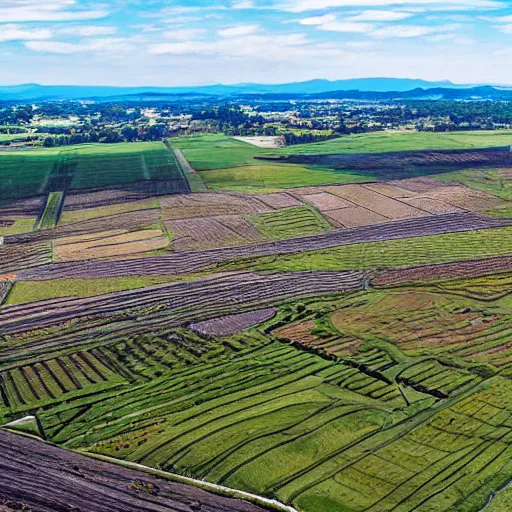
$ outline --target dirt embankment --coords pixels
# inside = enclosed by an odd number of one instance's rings
[[[241,500],[219,496],[191,486],[170,482],[139,472],[96,460],[38,441],[4,431],[0,431],[0,510],[22,510],[36,512],[49,512],[78,510],[82,512],[132,512],[136,511],[157,512],[171,511],[194,512],[263,512],[263,508]]]

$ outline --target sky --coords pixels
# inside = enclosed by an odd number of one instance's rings
[[[67,85],[161,86],[200,85],[218,83],[230,84],[247,82],[284,83],[321,78],[333,80],[366,77],[418,78],[435,81],[450,80],[456,83],[475,83],[512,84],[512,0],[111,0],[107,2],[84,0],[0,0],[0,85],[31,83]]]

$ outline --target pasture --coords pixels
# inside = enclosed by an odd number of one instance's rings
[[[373,154],[397,152],[449,150],[463,150],[472,151],[477,149],[512,146],[512,131],[496,132],[462,132],[452,133],[380,132],[345,136],[322,142],[271,149],[263,149],[239,140],[220,135],[191,136],[172,140],[172,146],[182,151],[193,168],[198,171],[208,189],[220,191],[255,192],[266,192],[293,187],[367,182],[379,179],[393,179],[435,173],[436,169],[411,170],[409,165],[405,174],[392,169],[380,170],[367,165],[367,161]],[[335,155],[346,155],[349,161],[341,166]],[[492,193],[491,189],[484,187],[480,189]],[[257,159],[271,157],[265,160]]]

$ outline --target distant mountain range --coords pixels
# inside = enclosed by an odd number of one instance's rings
[[[96,100],[100,101],[153,99],[162,99],[167,96],[242,97],[246,96],[259,97],[323,97],[363,99],[416,98],[425,98],[440,99],[444,98],[469,99],[474,98],[495,99],[505,99],[512,96],[512,88],[454,84],[448,81],[438,82],[410,79],[382,78],[365,78],[333,81],[321,80],[272,85],[256,84],[216,85],[189,87],[118,87],[96,86],[52,86],[33,84],[27,84],[15,86],[0,86],[0,101],[10,101],[19,102],[26,101],[73,100]]]

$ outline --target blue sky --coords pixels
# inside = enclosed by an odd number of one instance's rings
[[[111,0],[107,2],[82,0],[0,0],[0,85],[36,82],[45,84],[156,85],[164,86],[248,82],[279,83],[320,78],[337,79],[376,76],[406,77],[433,80],[448,79],[458,83],[512,83],[512,0],[181,0]]]

